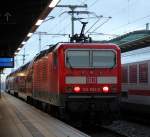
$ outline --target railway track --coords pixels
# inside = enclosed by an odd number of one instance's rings
[[[76,121],[77,122],[73,121],[66,124],[69,124],[71,126],[92,137],[129,137],[127,136],[123,133],[119,132],[117,130],[113,130],[115,129],[109,127],[109,126],[93,125],[88,124],[84,125],[83,126],[80,122]]]
[[[92,137],[126,137],[128,136],[122,135],[122,134],[117,132],[110,129],[109,129],[102,127],[98,127],[100,128],[96,128],[86,132],[84,132]]]
[[[116,121],[112,124],[108,126],[96,126],[80,127],[80,128],[70,124],[72,126],[73,126],[79,130],[87,134],[92,137],[150,137],[150,128],[149,126],[137,123],[123,120],[120,120]]]
[[[137,123],[123,120],[117,120],[119,121],[115,121],[112,125],[106,126],[104,127],[106,128],[115,132],[116,132],[121,135],[128,137],[150,137],[150,128],[149,126]]]

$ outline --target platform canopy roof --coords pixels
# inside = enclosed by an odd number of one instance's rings
[[[133,50],[142,48],[150,46],[150,30],[140,30],[138,31],[134,31],[118,37],[110,40],[106,42],[116,43],[115,44],[119,45],[119,48],[120,46],[122,52],[125,52]]]
[[[23,41],[28,39],[27,35],[29,32],[33,32],[37,29],[38,25],[35,25],[39,19],[41,20],[45,19],[54,7],[50,7],[49,5],[56,0],[19,0],[21,1],[15,0],[5,0],[1,2],[0,7],[0,57],[13,57],[15,52],[17,49],[22,47],[23,45],[22,43]]]

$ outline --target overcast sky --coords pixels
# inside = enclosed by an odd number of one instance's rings
[[[131,31],[133,31],[141,29],[145,29],[145,27],[146,23],[150,23],[150,0],[61,0],[59,4],[60,5],[73,5],[81,5],[86,4],[89,6],[86,8],[78,8],[75,10],[80,11],[88,11],[92,13],[93,14],[85,15],[86,14],[82,15],[81,14],[74,16],[78,18],[84,17],[84,21],[88,22],[85,32],[95,23],[97,24],[88,32],[92,32],[104,34],[106,35],[96,35],[98,36],[90,35],[96,40],[106,40],[111,39],[117,36],[122,35]],[[62,34],[64,33],[71,34],[71,16],[66,12],[70,10],[68,8],[56,8],[48,15],[54,17],[54,19],[51,19],[42,23],[42,24],[37,30],[37,32],[46,32],[49,34]],[[19,55],[15,57],[16,63],[15,61],[16,66],[15,67],[21,66],[22,64],[22,57],[23,51],[25,48],[26,56],[26,62],[27,62],[33,58],[39,51],[39,35],[35,34],[27,41],[27,43],[22,49],[19,53]],[[54,44],[61,41],[67,41],[69,40],[68,36],[58,36],[42,35],[42,44],[41,42],[42,47],[41,48],[42,50],[48,48],[48,46],[46,45]],[[75,23],[75,33],[79,33],[81,29],[81,24],[78,20]],[[104,17],[100,19],[95,17],[97,16],[95,15]],[[97,23],[95,22],[98,21]]]

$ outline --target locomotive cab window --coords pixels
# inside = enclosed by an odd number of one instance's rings
[[[69,50],[67,53],[66,59],[66,63],[68,67],[89,67],[90,63],[89,62],[89,56],[90,58],[89,53],[89,51],[81,51],[73,50]]]
[[[92,64],[93,62],[92,66],[94,67],[107,68],[113,68],[115,66],[116,62],[116,56],[114,52],[112,51],[108,51],[110,50],[106,51],[101,50],[103,51],[98,50],[100,51],[93,51],[93,57]]]
[[[115,66],[116,62],[116,53],[111,50],[68,50],[66,53],[66,66],[70,68],[83,68],[81,67],[86,68],[113,68]]]

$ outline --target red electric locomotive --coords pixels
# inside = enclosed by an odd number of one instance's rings
[[[59,44],[49,49],[42,52],[32,61],[14,73],[9,75],[7,78],[7,90],[10,90],[9,85],[10,81],[14,79],[21,74],[24,79],[26,91],[22,92],[27,99],[30,100],[39,101],[48,105],[54,110],[58,112],[76,113],[85,114],[83,113],[89,114],[95,112],[95,118],[102,120],[102,115],[103,113],[106,117],[105,121],[108,118],[106,114],[111,115],[116,114],[112,112],[117,109],[114,107],[118,100],[118,96],[120,95],[121,87],[121,77],[120,73],[121,71],[120,54],[120,50],[117,45],[111,44],[87,43],[59,43]],[[17,83],[14,84],[19,84],[21,78],[19,78]],[[17,91],[19,96],[21,91]]]
[[[119,106],[118,105],[119,96],[121,91],[121,65],[120,50],[118,46],[113,44],[96,43],[92,43],[90,38],[88,43],[87,41],[89,37],[85,37],[83,33],[86,23],[83,23],[83,27],[80,36],[76,35],[71,38],[71,43],[60,43],[54,46],[47,50],[43,51],[38,55],[30,62],[9,75],[6,80],[6,90],[11,92],[15,92],[16,95],[20,96],[20,95],[28,101],[39,107],[40,106],[46,110],[50,111],[50,113],[60,115],[65,118],[69,114],[77,116],[81,116],[82,119],[90,119],[100,123],[104,121],[113,121],[112,116],[116,115]],[[21,84],[23,90],[18,90]]]

